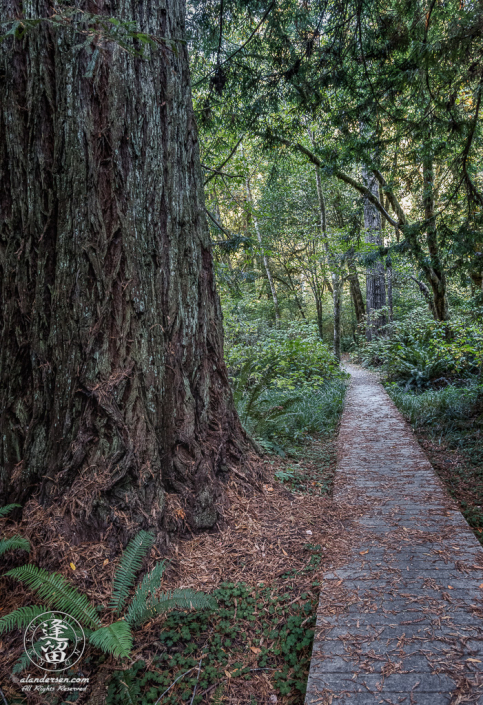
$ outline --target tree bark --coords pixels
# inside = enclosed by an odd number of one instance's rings
[[[386,292],[384,266],[383,261],[379,258],[366,269],[366,298],[367,314],[366,337],[368,341],[381,336],[383,327],[387,324],[386,315],[378,313],[380,309],[386,306]],[[364,198],[364,216],[365,242],[377,246],[382,246],[381,225],[381,215],[369,198]],[[373,196],[379,198],[379,187],[375,176],[370,172],[364,169],[363,176],[366,187]]]
[[[102,46],[91,79],[85,76],[90,57],[78,44],[86,38],[70,29],[41,23],[21,40],[7,39],[1,47],[0,92],[0,273],[1,277],[0,436],[0,494],[3,503],[25,502],[33,495],[62,523],[63,536],[97,538],[112,523],[117,540],[126,540],[141,527],[165,531],[179,517],[197,529],[214,525],[225,472],[243,459],[248,443],[235,411],[223,357],[222,317],[215,288],[208,230],[206,225],[197,134],[191,101],[187,49],[179,42],[177,52],[150,49],[147,59],[134,58],[110,42]],[[100,1],[94,11],[134,21],[141,31],[178,41],[184,34],[184,3],[180,0]],[[21,16],[46,17],[52,13],[46,1],[4,0],[0,14],[2,21]]]

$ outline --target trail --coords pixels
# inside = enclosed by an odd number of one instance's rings
[[[373,374],[351,365],[346,365],[352,377],[341,422],[338,465],[333,500],[364,507],[364,514],[349,527],[357,540],[349,562],[344,568],[325,575],[322,584],[306,701],[306,705],[371,705],[378,703],[417,705],[438,705],[472,703],[483,705],[483,550],[461,514],[443,487],[409,427]]]

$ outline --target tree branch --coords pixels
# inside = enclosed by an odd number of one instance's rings
[[[397,199],[389,188],[382,174],[377,169],[373,169],[373,173],[381,186],[383,191],[388,199],[390,204],[397,216],[401,225],[401,226],[407,224],[407,220],[405,214],[400,205]]]
[[[428,288],[425,283],[419,280],[415,277],[411,275],[410,277],[418,286],[421,292],[425,298],[432,312],[436,320],[437,316],[433,298]]]
[[[220,173],[224,166],[228,163],[235,153],[243,138],[243,134],[235,145],[226,159],[215,169],[211,169],[215,173],[207,178],[204,182],[204,186],[205,185],[218,174]]]
[[[398,222],[392,218],[382,205],[377,197],[372,194],[370,190],[345,173],[335,168],[333,175],[340,180],[351,186],[369,200],[390,224],[396,228],[401,229],[405,222]],[[293,143],[278,136],[272,135],[277,141],[304,154],[313,163],[319,167],[323,167],[321,160],[310,150],[300,143]]]

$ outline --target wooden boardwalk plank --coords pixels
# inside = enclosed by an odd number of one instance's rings
[[[410,429],[374,375],[354,366],[346,366],[352,377],[341,424],[338,467],[333,501],[364,506],[364,515],[355,521],[356,542],[348,564],[323,577],[306,701],[306,705],[404,703],[408,705],[483,704],[483,550],[461,514],[444,489]]]

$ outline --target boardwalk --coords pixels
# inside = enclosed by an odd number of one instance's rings
[[[449,498],[412,433],[374,375],[352,366],[347,366],[352,378],[341,426],[338,470],[334,500],[363,505],[365,514],[354,523],[355,548],[349,563],[342,569],[324,576],[318,612],[317,626],[305,705],[372,705],[376,703],[403,703],[409,705],[483,704],[483,550],[460,513]]]

